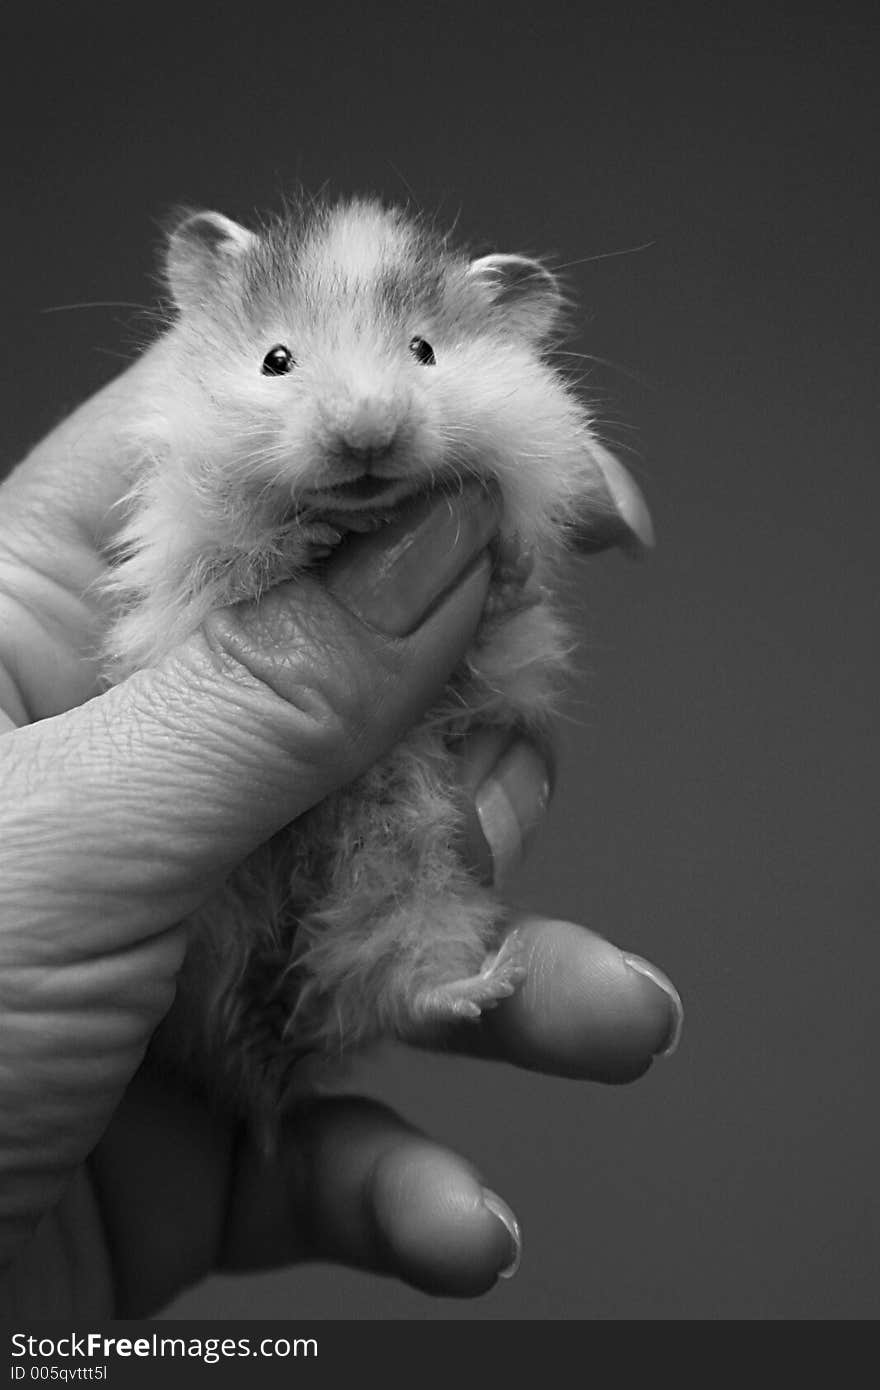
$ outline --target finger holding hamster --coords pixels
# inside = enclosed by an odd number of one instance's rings
[[[383,1104],[350,1094],[305,1099],[287,1118],[271,1155],[241,1127],[233,1126],[145,1067],[130,1087],[91,1160],[89,1171],[116,1282],[115,1316],[144,1317],[156,1312],[187,1287],[214,1272],[229,1273],[272,1269],[320,1260],[391,1276],[431,1294],[476,1297],[516,1271],[521,1251],[520,1227],[508,1205],[487,1186],[469,1161],[419,1132]],[[137,1201],[132,1201],[130,1173],[138,1173]]]
[[[478,726],[462,739],[458,746],[458,779],[463,795],[463,856],[478,880],[503,892],[507,879],[519,864],[548,808],[554,781],[554,759],[549,740],[499,726]]]
[[[638,956],[621,950],[597,934],[573,923],[525,917],[514,920],[508,935],[526,968],[525,982],[517,993],[472,1023],[450,1031],[446,1042],[456,1051],[513,1062],[525,1068],[558,1075],[611,1082],[635,1080],[649,1068],[655,1056],[669,1056],[677,1045],[683,1020],[680,995],[664,973]],[[479,880],[500,890],[517,867],[547,809],[555,777],[550,746],[524,735],[489,727],[475,730],[460,746],[460,781],[468,802],[464,854]]]
[[[149,349],[142,357],[77,407],[32,449],[3,482],[3,531],[11,533],[24,525],[26,534],[42,542],[46,564],[53,562],[47,541],[73,540],[102,556],[110,547],[119,522],[118,505],[135,481],[128,432],[132,406],[155,370],[153,349]]]
[[[595,440],[590,447],[591,458],[595,468],[595,489],[590,501],[590,511],[574,527],[572,542],[576,553],[587,555],[611,548],[618,547],[633,558],[643,557],[654,545],[654,528],[646,502],[636,482],[624,465]]]
[[[525,967],[525,979],[517,993],[483,1015],[479,1021],[452,1028],[444,1040],[451,1050],[485,1059],[502,1060],[522,1068],[556,1076],[618,1084],[636,1080],[648,1070],[656,1057],[670,1057],[679,1044],[684,1011],[678,991],[663,971],[640,956],[621,949],[589,929],[571,922],[523,916],[514,919],[508,932]]]
[[[511,1210],[481,1179],[470,1162],[415,1129],[394,1112],[376,1100],[346,1095],[315,1097],[291,1113],[278,1157],[267,1159],[257,1146],[246,1143],[235,1162],[221,1262],[226,1269],[250,1269],[280,1264],[292,1258],[335,1262],[395,1277],[427,1293],[461,1297],[478,1296],[515,1272],[522,1248],[519,1225]]]

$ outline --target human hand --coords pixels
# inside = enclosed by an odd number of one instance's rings
[[[515,1256],[514,1220],[467,1164],[375,1103],[344,1096],[314,1100],[289,1118],[277,1158],[267,1161],[230,1120],[209,1112],[140,1065],[150,1037],[170,1005],[186,943],[181,922],[256,845],[381,756],[433,701],[473,635],[486,593],[492,513],[476,503],[415,573],[388,572],[388,535],[379,532],[358,544],[372,548],[385,600],[402,604],[402,637],[382,637],[345,607],[345,554],[332,562],[327,582],[280,586],[259,605],[219,613],[163,664],[100,694],[96,658],[102,618],[91,588],[109,563],[113,509],[127,486],[118,430],[139,363],[63,423],[0,489],[0,754],[4,804],[0,811],[0,1099],[5,1131],[0,1143],[0,1256],[7,1309],[32,1317],[136,1315],[150,1312],[214,1267],[242,1268],[323,1257],[395,1275],[430,1291],[472,1295],[490,1287]],[[641,1074],[676,1035],[681,1014],[667,983],[583,928],[531,919],[517,924],[530,967],[521,992],[454,1040],[461,1049],[560,1074],[623,1081]],[[469,841],[476,872],[518,857],[517,835],[543,806],[544,760],[528,743],[501,749],[489,733],[472,740],[461,771],[476,806]],[[628,533],[633,504],[624,475],[615,474],[608,515],[588,549]],[[498,821],[499,795],[513,813]]]

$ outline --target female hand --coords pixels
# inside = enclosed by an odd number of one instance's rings
[[[102,619],[92,589],[107,565],[116,505],[126,488],[121,425],[138,363],[64,422],[0,488],[0,969],[0,1173],[0,1288],[6,1310],[25,1316],[135,1316],[151,1312],[213,1268],[260,1267],[303,1259],[327,1258],[394,1275],[431,1292],[470,1295],[485,1291],[519,1256],[514,1216],[463,1161],[373,1102],[345,1096],[311,1101],[289,1118],[276,1159],[265,1160],[231,1121],[207,1111],[141,1065],[150,1036],[170,1006],[185,945],[182,921],[255,846],[379,758],[430,705],[471,639],[485,598],[494,514],[484,498],[466,497],[455,517],[444,507],[419,511],[416,538],[389,527],[340,550],[322,582],[281,585],[260,602],[216,613],[166,661],[101,694],[96,661]],[[559,1074],[622,1082],[640,1075],[677,1037],[682,1009],[666,977],[580,927],[531,919],[517,924],[530,967],[519,993],[454,1041],[464,1050]],[[475,738],[463,757],[462,778],[475,803],[470,847],[476,870],[511,861],[545,801],[546,770],[538,750],[523,742],[504,748],[490,733]],[[609,509],[585,541],[590,550],[638,534],[642,514],[634,485],[618,470],[609,474]]]

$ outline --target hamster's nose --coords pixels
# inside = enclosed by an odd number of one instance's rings
[[[339,423],[339,439],[345,450],[355,456],[367,456],[374,457],[387,453],[391,448],[398,429],[400,414],[393,399],[372,395],[365,395],[353,401]]]

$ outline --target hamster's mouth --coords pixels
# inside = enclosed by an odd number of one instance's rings
[[[334,484],[320,490],[333,498],[339,498],[349,501],[371,501],[382,494],[400,487],[401,479],[385,478],[364,474],[354,479]]]
[[[331,524],[350,525],[362,517],[380,520],[419,488],[412,478],[392,478],[363,473],[356,478],[312,488],[301,499],[307,508]]]

